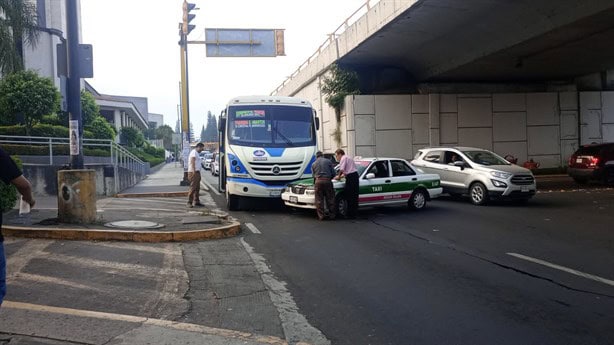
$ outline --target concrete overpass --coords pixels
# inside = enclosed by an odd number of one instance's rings
[[[286,81],[273,93],[299,96],[309,99],[319,107],[325,124],[321,134],[322,149],[341,146],[356,154],[402,154],[409,158],[421,145],[477,145],[495,150],[502,154],[513,153],[522,159],[535,158],[552,167],[565,165],[567,156],[581,143],[614,140],[614,66],[614,2],[607,0],[582,1],[574,0],[510,1],[502,0],[383,0],[368,2],[347,21]],[[335,62],[360,74],[361,96],[346,98],[346,111],[338,124],[320,91],[322,79],[330,65]],[[330,135],[338,126],[342,132],[342,143],[334,143]],[[394,148],[386,137],[392,137],[404,143],[402,150]]]

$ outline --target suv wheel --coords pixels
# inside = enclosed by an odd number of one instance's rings
[[[488,201],[488,191],[485,186],[485,185],[480,182],[474,182],[476,183],[472,184],[469,190],[469,194],[471,202],[475,205],[485,205]]]

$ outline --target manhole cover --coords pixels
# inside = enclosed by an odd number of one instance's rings
[[[117,221],[104,224],[107,227],[115,228],[130,229],[154,229],[163,227],[165,225],[157,223],[147,221],[133,220],[129,220],[125,221]]]

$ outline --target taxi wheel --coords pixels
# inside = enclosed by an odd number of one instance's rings
[[[343,218],[347,217],[348,203],[347,199],[342,194],[336,197],[336,213],[338,217],[343,217]]]
[[[485,185],[480,182],[475,182],[475,183],[471,185],[469,192],[471,202],[475,205],[481,206],[486,204],[488,201],[488,191],[485,186]]]
[[[411,196],[408,202],[409,208],[415,210],[419,210],[423,209],[426,205],[427,201],[427,196],[425,191],[421,189],[418,189],[413,191]]]

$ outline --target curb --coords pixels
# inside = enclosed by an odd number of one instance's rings
[[[135,193],[117,194],[116,193],[115,198],[138,198],[161,197],[187,197],[189,192],[187,191],[181,192],[168,192],[146,193]]]
[[[124,241],[143,242],[174,242],[200,240],[207,240],[234,237],[240,233],[240,223],[233,220],[230,224],[223,226],[211,229],[176,231],[171,232],[153,231],[129,231],[97,229],[32,228],[6,225],[2,227],[2,231],[5,236],[32,238],[38,238],[68,240]]]

